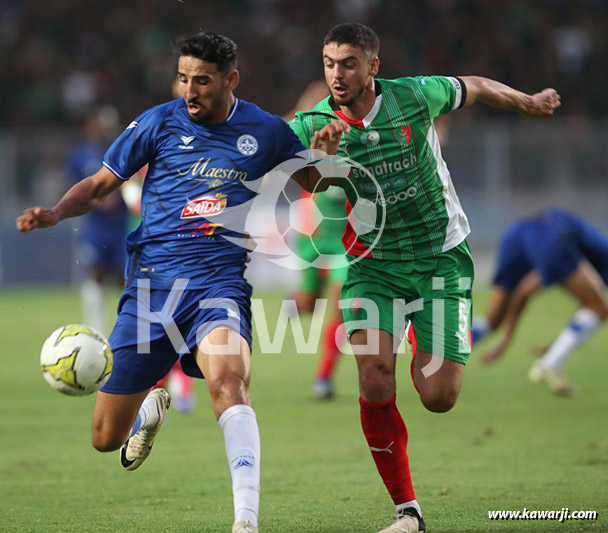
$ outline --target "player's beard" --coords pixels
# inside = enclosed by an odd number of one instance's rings
[[[199,124],[203,124],[211,122],[215,122],[215,118],[218,112],[224,109],[226,99],[224,93],[222,92],[213,97],[210,101],[208,105],[204,105],[198,100],[193,101],[200,107],[199,113],[195,116],[189,114],[189,118],[195,123]]]
[[[336,104],[343,107],[350,107],[362,96],[365,91],[365,85],[361,85],[356,94],[352,96],[342,97],[335,95],[332,90],[332,96]]]

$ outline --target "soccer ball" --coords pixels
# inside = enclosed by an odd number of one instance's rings
[[[91,394],[103,386],[109,379],[113,364],[113,355],[108,342],[104,336],[89,326],[78,324],[71,324],[59,328],[52,333],[43,344],[40,356],[41,367],[45,380],[55,389],[64,394],[74,396],[81,396]]]

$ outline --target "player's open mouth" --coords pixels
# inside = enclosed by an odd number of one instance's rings
[[[200,107],[198,104],[192,103],[188,103],[187,107],[189,112],[189,113],[194,114],[199,112],[201,108]]]
[[[339,86],[334,86],[333,89],[334,93],[338,96],[343,96],[346,92],[347,91],[346,88]]]

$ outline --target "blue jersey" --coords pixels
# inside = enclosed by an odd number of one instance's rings
[[[543,285],[549,285],[562,282],[571,275],[583,259],[588,260],[608,284],[608,239],[599,231],[581,218],[564,210],[554,208],[543,211],[540,215],[519,221],[510,226],[501,240],[494,283],[508,290],[513,290],[524,276],[533,269],[540,273]]]
[[[254,196],[255,186],[244,184],[260,179],[277,165],[305,149],[288,125],[281,119],[262,110],[254,104],[237,99],[227,119],[218,125],[197,124],[190,120],[184,98],[148,109],[129,125],[105,154],[103,164],[120,179],[126,180],[145,165],[149,165],[143,187],[141,225],[128,236],[129,262],[127,270],[127,286],[136,278],[149,278],[152,288],[169,288],[175,279],[190,279],[187,289],[208,287],[210,283],[229,279],[236,274],[241,276],[245,268],[246,249],[225,238],[232,236],[239,223],[226,223],[230,208],[245,204]],[[240,210],[239,216],[245,217],[247,213]]]

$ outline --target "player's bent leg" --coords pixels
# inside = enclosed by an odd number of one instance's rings
[[[131,471],[139,468],[151,452],[154,441],[164,422],[165,416],[171,402],[171,398],[169,392],[162,388],[158,388],[149,391],[140,408],[128,438],[121,448],[120,460],[123,467],[127,470]]]
[[[294,298],[298,312],[305,313],[313,313],[317,299],[321,297],[321,290],[315,290],[310,292],[306,291],[302,291],[298,292],[294,295]]]
[[[575,271],[563,282],[564,288],[574,296],[580,303],[583,308],[589,309],[595,313],[601,321],[605,321],[608,317],[608,301],[605,294],[606,286],[598,272],[588,261],[584,260],[579,265]]]
[[[416,354],[414,365],[414,380],[422,402],[426,409],[432,412],[441,413],[449,411],[456,403],[460,390],[465,368],[464,364],[445,358],[440,358],[424,351],[418,350]]]
[[[196,361],[206,379],[212,402],[213,409],[224,435],[226,452],[231,474],[235,514],[234,533],[257,533],[260,484],[260,444],[259,431],[255,413],[251,405],[249,390],[251,363],[250,347],[246,340],[233,329],[226,327],[217,327],[208,334],[199,345],[196,352]]]
[[[114,394],[101,391],[97,393],[92,422],[92,444],[98,451],[105,452],[117,450],[123,445],[129,436],[130,430],[137,416],[138,411],[148,392],[147,390],[132,394]]]

